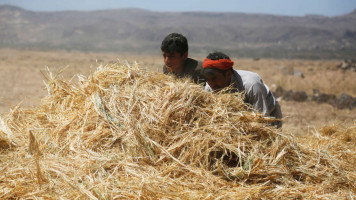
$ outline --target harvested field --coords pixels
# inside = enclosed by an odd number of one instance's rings
[[[120,63],[100,67],[88,76],[79,76],[71,81],[61,79],[54,74],[46,73],[46,86],[48,93],[39,104],[31,108],[15,107],[1,118],[0,141],[1,155],[0,198],[92,199],[280,199],[353,199],[356,194],[356,172],[355,168],[356,152],[356,121],[343,125],[325,125],[303,134],[294,134],[288,126],[281,131],[268,126],[268,121],[259,114],[251,111],[243,102],[238,94],[214,94],[203,91],[201,87],[186,80],[176,80],[171,77],[144,69],[140,65]]]
[[[140,55],[105,53],[92,53],[56,51],[51,52],[33,51],[22,51],[6,49],[0,49],[0,113],[5,114],[9,112],[11,108],[19,104],[24,108],[38,106],[40,101],[47,93],[43,82],[44,78],[41,72],[47,70],[46,66],[54,73],[58,73],[62,68],[69,67],[59,76],[65,80],[69,80],[76,74],[82,74],[87,76],[101,64],[111,64],[116,63],[118,59],[122,60],[137,61],[141,66],[145,66],[151,71],[161,71],[162,59],[158,51],[153,55]],[[356,97],[356,72],[344,72],[335,68],[342,62],[338,60],[304,60],[270,59],[261,59],[257,61],[250,59],[241,59],[237,56],[231,55],[235,62],[236,68],[246,70],[250,70],[259,73],[266,84],[273,90],[280,84],[285,90],[300,90],[305,91],[312,95],[312,89],[318,89],[323,93],[339,95],[344,92]],[[311,134],[325,125],[334,125],[339,124],[345,126],[352,126],[356,117],[356,111],[345,109],[342,110],[334,108],[327,104],[316,104],[312,102],[287,102],[282,100],[280,103],[285,117],[283,129],[294,134]],[[304,79],[294,76],[284,75],[280,69],[284,67],[289,67],[303,72],[305,77]],[[207,55],[191,55],[201,60]]]

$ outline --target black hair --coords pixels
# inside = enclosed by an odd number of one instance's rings
[[[161,51],[163,52],[172,53],[177,52],[181,54],[182,55],[187,52],[188,52],[188,43],[186,37],[181,34],[177,33],[172,33],[168,35],[167,35],[162,42],[161,47]]]
[[[226,76],[226,72],[230,70],[232,70],[232,68],[226,70],[222,70],[214,68],[204,68],[203,70],[203,74],[205,77],[209,76],[213,76],[217,71],[225,76]],[[217,52],[209,53],[210,54],[206,57],[209,59],[214,60],[225,59],[229,59],[231,58],[224,53],[216,51]]]
[[[216,51],[216,52],[211,53],[206,57],[209,59],[213,60],[226,59],[230,59],[229,56],[228,56],[225,54],[221,52]]]

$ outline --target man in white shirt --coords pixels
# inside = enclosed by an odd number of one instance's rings
[[[260,76],[253,72],[241,70],[234,70],[232,67],[234,63],[226,54],[219,52],[215,52],[208,55],[206,59],[204,59],[203,64],[203,74],[207,81],[205,88],[206,91],[219,91],[224,88],[231,86],[231,92],[245,92],[245,97],[244,102],[249,104],[256,110],[260,112],[267,117],[273,117],[279,119],[271,124],[279,129],[282,125],[282,114],[280,106],[278,102],[274,97],[268,86],[264,84]]]

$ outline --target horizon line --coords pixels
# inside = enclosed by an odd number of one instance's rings
[[[304,17],[308,16],[325,17],[334,17],[346,15],[356,12],[356,8],[350,12],[342,13],[344,14],[334,15],[327,15],[311,13],[307,13],[303,15],[281,14],[272,13],[264,12],[253,12],[231,11],[211,11],[199,10],[177,11],[168,11],[154,10],[137,7],[130,7],[114,8],[110,8],[88,9],[72,9],[50,10],[35,10],[26,8],[16,5],[6,4],[0,3],[0,6],[6,6],[18,8],[28,11],[35,12],[41,12],[45,13],[50,12],[94,12],[98,11],[117,10],[139,10],[152,12],[163,13],[215,13],[238,14],[265,15],[281,16],[292,17]]]

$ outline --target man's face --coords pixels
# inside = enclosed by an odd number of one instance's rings
[[[225,74],[222,73],[217,71],[213,73],[208,76],[206,76],[207,82],[211,88],[215,91],[219,91],[226,87],[230,86],[231,81],[231,77],[232,73],[231,70],[227,70],[229,71],[225,71]]]
[[[180,53],[176,52],[171,53],[163,52],[162,53],[163,57],[165,65],[166,65],[168,71],[170,72],[181,73],[183,69],[184,63],[186,61],[188,54],[188,52],[187,52],[182,55]]]

